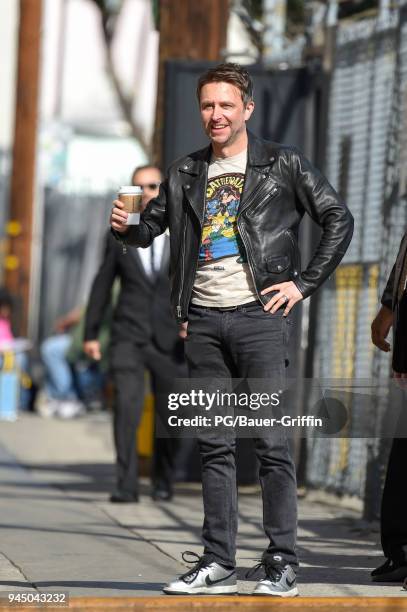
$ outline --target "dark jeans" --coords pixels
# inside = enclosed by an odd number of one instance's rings
[[[260,304],[239,307],[236,311],[222,312],[213,309],[191,306],[189,314],[188,333],[185,348],[190,378],[206,378],[211,380],[237,378],[264,378],[283,381],[285,377],[286,353],[289,321],[282,316],[282,311],[272,314],[264,312]],[[235,436],[213,432],[198,438],[201,458],[204,513],[204,520],[202,536],[205,554],[210,554],[216,561],[229,566],[235,566],[237,522],[237,497],[235,451]],[[280,554],[286,562],[296,567],[298,563],[295,550],[297,517],[297,500],[295,468],[286,436],[280,434],[261,435],[254,439],[255,450],[260,466],[259,472],[263,501],[263,527],[269,542],[266,554]]]
[[[138,494],[138,461],[136,447],[136,432],[140,422],[144,403],[144,376],[146,368],[150,373],[155,400],[155,423],[157,418],[166,419],[168,410],[167,403],[168,393],[172,387],[174,378],[186,376],[184,363],[175,360],[173,355],[163,353],[151,344],[141,347],[129,342],[120,342],[111,346],[111,373],[114,389],[114,437],[116,453],[117,488],[124,493]],[[179,441],[171,438],[158,438],[154,435],[153,471],[152,476],[153,484],[171,488],[174,472],[174,460]]]

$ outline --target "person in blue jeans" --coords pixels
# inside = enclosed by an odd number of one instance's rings
[[[87,399],[95,394],[104,382],[100,372],[96,365],[87,363],[85,367],[78,367],[78,363],[72,363],[70,356],[75,339],[74,335],[83,318],[84,312],[82,308],[76,308],[65,316],[57,320],[55,328],[57,333],[45,339],[40,346],[41,357],[45,368],[44,392],[37,403],[38,412],[44,416],[58,416],[62,418],[72,418],[85,414]]]
[[[70,365],[67,360],[67,354],[71,346],[72,340],[71,335],[61,333],[48,338],[41,344],[41,357],[46,368],[47,374],[45,381],[45,389],[48,397],[57,400],[77,401],[78,399],[73,379],[73,375]]]

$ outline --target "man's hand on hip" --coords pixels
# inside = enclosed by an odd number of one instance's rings
[[[371,337],[373,344],[381,350],[385,352],[390,352],[390,344],[385,340],[388,334],[393,323],[393,313],[391,309],[383,305],[380,309],[376,317],[373,321],[371,325]]]
[[[120,233],[126,233],[129,228],[125,224],[127,220],[128,214],[126,211],[122,210],[124,206],[122,202],[118,200],[114,200],[113,207],[110,219],[110,224],[112,228],[116,231]]]
[[[278,291],[278,293],[272,297],[269,303],[264,308],[265,311],[270,311],[274,314],[281,306],[285,305],[283,316],[287,316],[294,304],[303,299],[303,296],[293,281],[285,282],[273,285],[261,291],[262,296],[273,291]]]

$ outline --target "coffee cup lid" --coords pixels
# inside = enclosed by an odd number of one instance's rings
[[[139,186],[121,186],[118,192],[118,194],[129,194],[138,195],[142,194],[142,188]]]

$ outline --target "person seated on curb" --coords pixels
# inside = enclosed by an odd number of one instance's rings
[[[82,352],[77,350],[78,345],[81,349],[83,324],[84,308],[77,307],[56,321],[55,328],[57,333],[45,339],[40,346],[41,357],[45,368],[45,384],[37,399],[36,408],[40,415],[47,417],[73,418],[85,414],[86,410],[88,397],[96,395],[95,389],[99,391],[103,384],[103,378],[98,367],[88,361],[85,363],[85,357]]]

